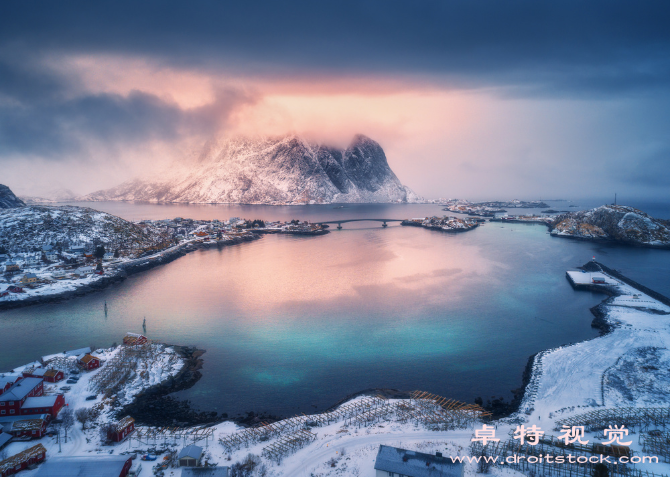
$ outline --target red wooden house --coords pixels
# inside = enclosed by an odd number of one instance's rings
[[[135,427],[133,418],[129,416],[126,416],[111,426],[108,430],[108,439],[114,442],[120,442],[131,433],[134,431]]]
[[[27,468],[27,467],[44,461],[46,456],[46,450],[41,443],[0,462],[0,477],[7,477]]]
[[[40,368],[36,368],[31,370],[27,370],[22,373],[24,377],[29,377],[42,378],[45,382],[55,383],[60,381],[64,379],[64,372],[60,370]]]
[[[79,360],[79,365],[85,370],[91,370],[99,368],[102,361],[97,357],[90,354],[86,354],[81,358]]]
[[[127,346],[137,346],[146,344],[149,341],[148,338],[143,335],[135,333],[127,332],[123,339],[123,344]]]
[[[22,438],[35,439],[43,437],[46,433],[47,426],[51,419],[51,416],[47,414],[40,414],[42,415],[28,416],[6,416],[0,417],[0,424],[9,435],[10,433],[13,437]]]
[[[55,395],[36,397],[31,397],[25,400],[25,401],[21,408],[21,415],[42,414],[47,414],[54,418],[56,417],[65,404],[64,395],[59,394]]]
[[[40,378],[25,378],[12,385],[10,389],[0,395],[0,416],[20,415],[20,411],[27,399],[34,397],[42,396],[43,392],[43,380]]]

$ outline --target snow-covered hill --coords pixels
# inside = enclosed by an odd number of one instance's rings
[[[602,240],[609,240],[638,245],[657,247],[670,247],[670,224],[666,221],[652,218],[647,214],[633,207],[614,205],[605,205],[594,209],[563,214],[557,217],[551,225],[552,229],[551,234],[557,236],[564,236],[576,238]]]
[[[10,188],[4,185],[0,184],[0,209],[7,209],[12,208],[21,207],[25,206],[25,203],[17,197],[15,195]]]
[[[54,207],[46,206],[28,206],[17,208],[0,210],[0,245],[10,252],[41,250],[43,246],[50,245],[65,250],[71,244],[103,244],[110,250],[120,249],[134,251],[149,248],[167,241],[168,237],[162,232],[156,229],[129,222],[119,217],[88,208],[69,206]]]
[[[84,200],[130,200],[168,202],[208,203],[289,204],[320,203],[412,202],[419,200],[418,196],[400,182],[389,166],[383,150],[378,143],[362,135],[355,136],[349,147],[342,149],[311,143],[292,135],[287,137],[254,139],[241,137],[209,142],[198,157],[173,165],[170,170],[148,179],[134,179],[111,189],[96,192],[86,196]]]

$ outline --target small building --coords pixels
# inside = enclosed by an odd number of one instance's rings
[[[102,361],[97,357],[90,354],[87,354],[79,359],[79,365],[85,370],[91,370],[99,368]]]
[[[91,456],[71,457],[52,457],[39,468],[34,477],[63,477],[84,476],[107,477],[126,477],[128,474],[132,465],[132,459],[128,456],[98,455]]]
[[[7,261],[5,264],[5,272],[15,272],[20,271],[20,267],[18,263],[13,261]]]
[[[127,346],[137,346],[142,345],[148,343],[148,338],[143,335],[135,333],[127,332],[123,339],[123,344]]]
[[[93,273],[94,272],[94,268],[90,266],[84,266],[76,269],[73,273],[73,275],[80,277],[85,277]]]
[[[112,252],[106,252],[103,256],[103,260],[106,261],[110,261],[114,259],[114,253]]]
[[[599,276],[593,276],[592,279],[592,283],[597,284],[606,284],[606,282],[605,277]]]
[[[190,445],[183,448],[178,455],[178,461],[180,467],[195,467],[199,466],[202,458],[204,454],[203,448],[195,445]]]
[[[188,467],[182,470],[181,477],[230,477],[230,467],[225,467],[217,466],[215,467]]]
[[[42,378],[45,382],[55,383],[60,381],[64,379],[64,372],[60,370],[43,368],[35,368],[33,369],[27,369],[22,373],[24,377],[29,377]]]
[[[47,426],[50,421],[51,416],[47,414],[42,414],[33,416],[0,416],[0,425],[3,433],[18,438],[38,439],[43,437],[46,433]]]
[[[21,415],[40,414],[48,414],[54,418],[56,417],[65,404],[64,395],[58,394],[59,395],[54,395],[34,397],[27,398],[21,408]]]
[[[107,435],[108,439],[114,442],[120,442],[126,437],[133,432],[135,428],[134,420],[131,416],[126,416],[118,421],[109,428]]]
[[[25,292],[22,286],[14,285],[12,285],[7,288],[8,293],[9,292],[14,293],[23,293]]]
[[[21,279],[21,283],[26,284],[33,284],[37,283],[38,278],[36,274],[34,273],[26,273]]]
[[[449,458],[444,458],[440,452],[435,455],[422,453],[383,445],[380,445],[376,458],[374,468],[376,471],[376,477],[394,477],[398,476],[413,477],[463,477],[464,473],[464,463],[455,463]]]
[[[44,461],[46,456],[46,450],[42,444],[37,444],[37,445],[27,449],[0,462],[0,477],[7,477],[27,468],[32,465],[37,464]]]

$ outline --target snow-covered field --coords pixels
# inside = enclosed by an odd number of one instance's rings
[[[670,307],[602,272],[594,273],[571,272],[577,283],[592,284],[592,275],[605,278],[605,286],[616,289],[618,296],[606,300],[607,318],[614,326],[614,330],[607,335],[580,343],[542,352],[535,362],[532,378],[518,413],[490,424],[495,426],[497,437],[505,441],[520,423],[526,426],[537,425],[548,435],[558,436],[559,432],[554,429],[557,420],[595,409],[623,407],[668,407],[670,390]],[[279,440],[275,437],[236,447],[225,447],[219,440],[242,429],[229,421],[213,426],[213,437],[207,439],[206,455],[209,462],[229,466],[244,459],[248,454],[255,454],[261,462],[254,475],[298,477],[375,476],[374,461],[379,445],[384,444],[429,453],[441,452],[446,456],[467,456],[473,435],[481,424],[472,424],[466,429],[443,431],[432,430],[411,420],[404,423],[397,421],[398,414],[391,414],[374,424],[356,426],[341,419],[326,425],[304,427],[314,434],[314,440],[299,450],[284,457],[280,464],[268,458],[263,450]],[[63,446],[63,455],[83,455],[99,452],[105,453],[138,452],[168,444],[180,449],[184,442],[166,439],[161,442],[146,441],[133,437],[113,447],[101,447],[95,430],[83,431],[78,423],[71,434],[73,439]],[[140,389],[178,371],[178,365],[171,360],[169,350],[165,349],[165,361],[158,360],[144,373],[140,373],[126,385],[124,400],[129,399]],[[84,400],[85,393],[72,391],[67,397],[70,406],[79,407],[95,404]],[[670,464],[637,464],[638,469],[653,471],[657,474],[670,474]],[[519,474],[505,466],[492,467],[491,475]],[[56,454],[59,448],[52,437],[43,440],[51,456]],[[12,443],[9,448],[11,455],[35,443]],[[585,436],[591,443],[605,441],[605,436],[587,432]],[[631,448],[641,456],[642,450],[637,438],[633,436]],[[83,377],[78,389],[85,389],[87,383],[96,373]],[[474,475],[477,469],[475,464],[467,463],[466,475]],[[181,470],[177,468],[165,471],[171,477],[180,477]],[[118,349],[103,353],[104,359],[111,360]],[[150,465],[146,462],[144,474],[150,474]],[[359,397],[346,404],[350,405],[366,398]],[[400,401],[388,400],[387,405],[392,406]],[[198,445],[205,446],[205,440],[199,440]],[[103,413],[99,421],[104,420],[108,414]],[[319,419],[308,417],[307,422]]]

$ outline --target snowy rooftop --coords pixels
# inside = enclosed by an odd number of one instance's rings
[[[65,477],[93,475],[97,477],[117,477],[121,474],[123,469],[130,457],[124,456],[106,456],[96,455],[89,457],[52,457],[40,466],[34,477]]]
[[[410,475],[414,477],[461,477],[463,470],[463,464],[455,464],[443,457],[384,445],[380,445],[375,462],[374,468],[378,470],[401,475]]]
[[[53,407],[58,397],[56,394],[51,396],[31,397],[27,399],[22,407],[25,408],[32,408],[49,407]]]

